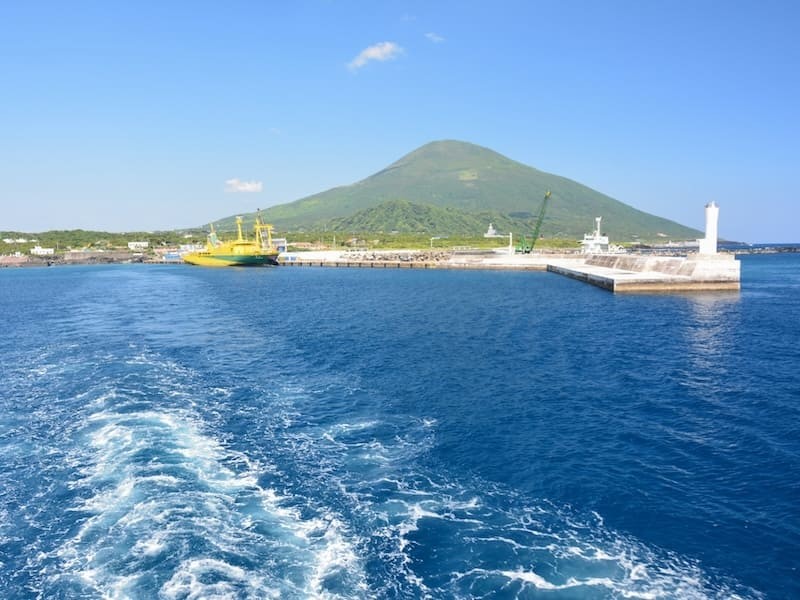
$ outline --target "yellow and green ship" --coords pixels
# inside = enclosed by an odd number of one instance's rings
[[[236,216],[238,235],[237,240],[229,241],[223,241],[219,240],[213,226],[208,236],[205,249],[185,254],[182,258],[186,263],[203,266],[253,266],[276,265],[279,251],[272,241],[272,225],[263,223],[259,212],[256,217],[254,228],[255,239],[251,240],[244,237],[242,231],[242,217]]]

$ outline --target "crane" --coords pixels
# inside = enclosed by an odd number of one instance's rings
[[[547,190],[545,193],[534,228],[533,235],[529,245],[525,237],[523,237],[520,244],[517,248],[517,252],[528,254],[532,251],[538,239],[541,227],[545,214],[548,202],[551,196],[551,191]]]

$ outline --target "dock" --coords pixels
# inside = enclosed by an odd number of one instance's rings
[[[691,254],[686,257],[611,255],[592,255],[581,261],[553,261],[547,265],[548,271],[586,282],[616,293],[647,292],[735,291],[740,289],[740,264],[734,255],[720,254],[709,256]]]
[[[302,261],[282,262],[278,261],[280,265],[286,267],[331,267],[354,268],[387,269],[459,269],[482,270],[511,269],[547,271],[547,264],[538,264],[506,266],[501,266],[493,264],[477,263],[450,263],[419,261],[408,262],[400,261]]]
[[[279,257],[279,265],[289,267],[324,267],[386,269],[455,269],[547,271],[585,282],[616,293],[648,292],[657,293],[730,290],[740,290],[740,264],[733,254],[719,254],[709,255],[691,254],[686,257],[620,254],[515,254],[504,252],[468,252],[438,253],[434,256],[422,251],[374,251],[367,256],[343,252],[290,252]]]
[[[279,257],[279,265],[289,267],[332,267],[386,269],[465,269],[480,270],[505,269],[547,271],[547,259],[542,255],[515,255],[504,252],[480,251],[444,251],[430,252],[414,250],[374,251],[366,253],[338,252],[328,251],[285,253]],[[554,256],[565,258],[571,255],[560,254]]]

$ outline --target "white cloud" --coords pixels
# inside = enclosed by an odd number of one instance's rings
[[[263,183],[259,181],[241,181],[237,178],[233,178],[225,181],[225,192],[229,192],[233,193],[238,192],[261,192],[263,188]]]
[[[445,38],[435,33],[431,32],[425,34],[425,37],[429,39],[431,42],[436,43],[441,43],[445,41]]]
[[[403,50],[400,46],[393,42],[381,42],[368,47],[360,52],[358,56],[347,65],[352,70],[356,70],[364,66],[370,61],[384,61],[393,59],[402,54]]]

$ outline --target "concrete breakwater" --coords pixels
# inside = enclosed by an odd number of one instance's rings
[[[549,271],[587,282],[614,292],[665,292],[740,290],[740,263],[732,254],[717,254],[711,255],[691,254],[684,257],[613,255],[591,255],[581,262],[553,261],[546,267]]]
[[[546,257],[565,257],[570,255],[559,254],[555,255],[519,255],[489,251],[419,251],[415,250],[377,251],[353,252],[324,251],[295,253],[284,253],[279,258],[279,265],[293,267],[309,266],[326,267],[379,268],[455,269],[512,269],[545,271],[547,267]]]
[[[671,292],[725,290],[738,290],[740,286],[740,264],[733,254],[718,254],[710,255],[692,254],[682,257],[647,255],[607,254],[589,255],[567,254],[516,254],[478,251],[474,252],[377,251],[365,253],[341,252],[286,253],[278,261],[283,266],[304,266],[372,268],[475,269],[508,269],[548,271],[583,281],[614,292]]]

